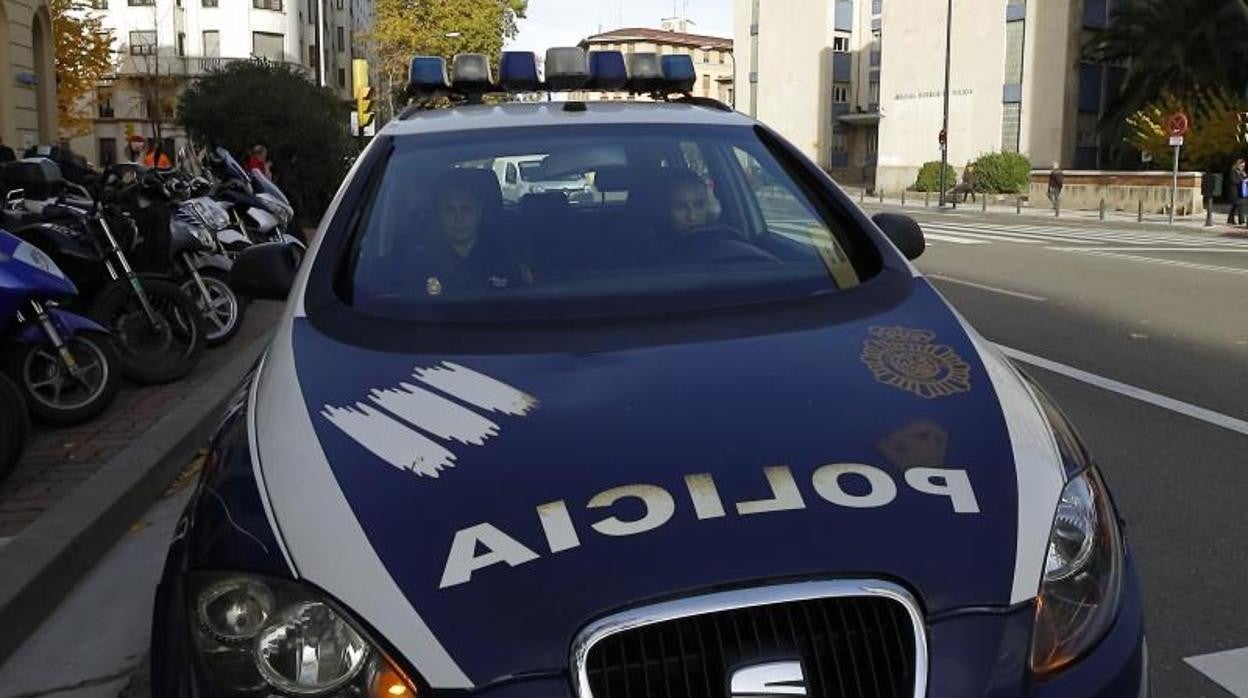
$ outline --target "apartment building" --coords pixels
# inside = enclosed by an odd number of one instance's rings
[[[45,0],[0,0],[0,140],[18,152],[39,142],[49,142],[57,133],[56,88],[53,40],[49,10]]]
[[[879,186],[892,190],[911,184],[924,161],[940,159],[939,135],[944,101],[945,28],[950,3],[938,0],[734,0],[741,109],[772,125],[841,181]],[[1107,146],[1097,135],[1096,123],[1123,81],[1125,68],[1081,62],[1080,49],[1091,33],[1108,27],[1114,0],[952,0],[948,146],[950,162],[958,167],[988,151],[1012,151],[1027,154],[1037,166],[1047,167],[1054,161],[1067,168],[1095,169],[1108,159]]]
[[[692,95],[713,98],[730,105],[734,99],[733,75],[734,71],[733,41],[726,38],[689,33],[690,22],[682,17],[662,20],[661,29],[645,28],[622,28],[590,36],[578,44],[587,51],[600,50],[612,50],[624,53],[655,53],[663,55],[682,54],[692,56],[697,77]],[[572,96],[578,99],[648,99],[643,96],[634,96],[616,93],[578,93]]]
[[[102,14],[105,26],[113,31],[118,58],[116,73],[97,88],[92,133],[73,139],[72,148],[100,165],[132,158],[139,142],[134,136],[153,139],[158,122],[165,147],[172,152],[186,142],[187,134],[175,124],[177,100],[189,82],[232,61],[259,58],[292,66],[314,81],[334,89],[343,100],[353,99],[351,60],[357,45],[355,13],[371,15],[371,0],[92,0],[93,7]]]

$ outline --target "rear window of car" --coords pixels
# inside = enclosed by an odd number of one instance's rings
[[[778,155],[757,129],[745,126],[599,125],[501,129],[479,133],[402,136],[393,140],[379,176],[370,176],[362,210],[336,277],[339,298],[362,314],[407,320],[538,320],[672,312],[806,298],[855,287],[877,271],[880,257],[868,238],[799,169]],[[514,177],[516,162],[523,176]]]

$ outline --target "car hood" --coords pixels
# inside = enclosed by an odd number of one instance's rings
[[[1034,596],[1062,471],[1042,416],[1013,370],[969,331],[924,280],[907,278],[904,296],[879,313],[779,332],[634,346],[599,352],[425,353],[364,348],[326,335],[306,318],[288,317],[265,361],[256,398],[258,452],[274,518],[294,570],[351,607],[406,654],[433,685],[473,685],[528,671],[566,668],[573,637],[588,621],[625,606],[720,587],[795,578],[862,577],[895,581],[912,590],[927,614],[974,606],[1006,606]]]

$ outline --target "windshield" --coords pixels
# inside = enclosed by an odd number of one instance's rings
[[[751,127],[602,126],[499,130],[484,134],[399,138],[370,190],[346,260],[338,272],[338,293],[345,302],[366,314],[420,320],[502,320],[631,314],[727,306],[808,297],[856,286],[878,263],[878,255],[862,234],[850,234],[850,220],[832,216],[772,153]],[[536,154],[543,181],[582,180],[583,188],[515,188],[517,159]]]

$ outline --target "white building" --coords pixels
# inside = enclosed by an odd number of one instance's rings
[[[621,28],[590,36],[580,42],[579,46],[587,51],[612,50],[628,54],[635,53],[678,54],[691,56],[695,66],[696,79],[692,94],[696,96],[714,98],[726,104],[733,102],[733,41],[727,38],[689,33],[691,21],[683,18],[669,18],[662,21],[662,29],[642,28]],[[644,96],[636,96],[617,93],[578,92],[571,95],[576,99],[649,99]]]
[[[356,45],[355,36],[360,26],[353,20],[357,12],[371,17],[371,0],[93,0],[93,7],[103,15],[103,24],[113,31],[119,58],[116,75],[98,87],[93,133],[73,140],[73,149],[100,164],[131,158],[127,144],[133,135],[152,139],[158,119],[167,148],[173,151],[186,142],[186,134],[174,124],[177,99],[189,81],[231,61],[261,58],[298,67],[315,82],[324,82],[344,100],[353,99],[351,61]],[[317,18],[322,18],[321,33],[317,32]]]
[[[734,0],[738,62],[739,108],[773,126],[842,181],[863,182],[893,191],[911,184],[923,162],[941,159],[938,135],[942,124],[947,1],[937,0]],[[1001,151],[1023,152],[1039,167],[1097,168],[1107,159],[1106,145],[1097,136],[1096,123],[1126,74],[1124,68],[1081,62],[1080,49],[1091,33],[1108,26],[1112,0],[953,0],[948,142],[950,163],[959,169],[983,153]]]
[[[0,141],[19,152],[37,143],[51,141],[57,133],[56,88],[53,39],[49,9],[45,0],[0,0]]]

